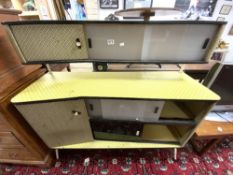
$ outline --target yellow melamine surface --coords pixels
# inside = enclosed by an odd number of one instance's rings
[[[73,98],[91,97],[114,98],[133,98],[154,99],[195,100],[213,100],[215,101],[221,99],[218,95],[208,89],[184,73],[176,71],[160,71],[156,72],[53,72],[52,74],[48,73],[43,76],[14,97],[11,101],[15,103],[49,100]]]
[[[93,140],[95,141],[76,144],[63,146],[59,147],[55,147],[55,149],[87,149],[85,148],[92,149],[110,149],[135,148],[178,148],[182,146],[174,144],[150,143],[130,142],[114,141],[105,141]]]
[[[152,140],[157,141],[155,140],[164,141],[171,141],[175,142],[175,141],[177,142],[178,140],[168,128],[168,126],[164,125],[145,124],[144,125],[143,130],[141,136],[143,139],[148,140]]]

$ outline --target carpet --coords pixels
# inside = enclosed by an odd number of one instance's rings
[[[162,174],[175,175],[233,175],[233,137],[229,137],[214,148],[200,157],[193,150],[191,144],[187,144],[185,148],[178,149],[178,159],[174,162],[172,149],[140,149],[108,150],[66,150],[60,151],[60,159],[56,161],[55,165],[50,168],[43,168],[32,166],[11,165],[7,164],[0,164],[0,174],[7,175],[39,175],[43,174],[48,175],[62,175],[66,174],[71,175],[161,175]],[[206,143],[200,142],[196,143],[201,145]]]

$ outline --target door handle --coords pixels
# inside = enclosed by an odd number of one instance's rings
[[[81,114],[81,112],[80,111],[72,110],[72,114],[75,116],[80,116]]]

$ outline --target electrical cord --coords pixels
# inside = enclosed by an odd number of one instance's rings
[[[233,125],[233,122],[227,119],[216,112],[215,112],[218,116],[225,120]]]
[[[66,8],[65,10],[67,13],[70,19],[71,21],[72,19],[72,18],[70,14]]]

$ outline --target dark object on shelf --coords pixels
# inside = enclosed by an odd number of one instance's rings
[[[113,136],[114,137],[117,137],[114,139],[119,140],[131,141],[129,140],[132,139],[132,141],[136,141],[136,137],[139,137],[142,131],[143,127],[143,123],[137,122],[124,121],[112,120],[101,120],[91,119],[90,122],[93,134],[95,139],[101,139],[110,140],[114,140]]]
[[[178,128],[187,127],[184,125],[179,125],[181,126],[176,125],[170,126],[163,126],[164,123],[160,125],[154,123],[152,124],[147,124],[142,122],[132,121],[107,120],[97,119],[90,119],[90,123],[94,139],[99,140],[121,141],[134,142],[163,143],[168,143],[179,144],[179,140],[181,136],[176,134],[175,133],[174,127]],[[167,136],[165,133],[169,132],[170,129],[171,134],[170,132]],[[152,135],[157,135],[157,139],[156,137],[152,137]],[[163,133],[165,135],[157,134],[159,133]],[[170,139],[166,138],[170,136]]]

